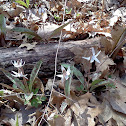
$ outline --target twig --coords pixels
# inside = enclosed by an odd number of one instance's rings
[[[61,95],[74,102],[77,102],[73,100],[67,96],[59,92],[55,92],[58,93]]]
[[[14,94],[13,94],[1,96],[0,97],[1,98],[13,96],[22,95],[27,94],[25,93],[16,93]],[[33,96],[50,96],[50,95],[38,94],[33,94]],[[31,94],[29,93],[28,93],[29,95]]]
[[[49,100],[45,110],[40,121],[38,125],[40,126],[41,122],[43,119],[48,108],[51,101],[51,98],[53,90],[53,86],[55,81],[57,68],[57,64],[58,54],[61,42],[62,34],[62,30],[60,36],[60,37],[57,49],[55,59],[55,71],[53,80],[53,84],[51,88],[51,91]],[[64,23],[65,9],[65,8],[67,0],[65,0],[64,12],[63,17],[63,25]]]
[[[54,107],[60,115],[61,115],[60,111],[52,104],[50,102],[50,106],[51,104],[53,108]]]

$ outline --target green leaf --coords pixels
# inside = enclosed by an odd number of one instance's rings
[[[6,34],[6,22],[5,18],[3,14],[0,14],[0,27],[1,33]]]
[[[33,96],[33,92],[29,94],[25,94],[24,97],[26,101],[29,101]]]
[[[29,104],[29,101],[26,101],[25,99],[24,104],[25,105]]]
[[[70,67],[70,64],[64,64],[66,63],[62,64],[61,65],[66,68]]]
[[[29,8],[29,0],[26,0],[27,8]]]
[[[113,84],[115,83],[110,83],[105,86],[111,88],[115,88],[117,87]]]
[[[65,81],[65,88],[64,86],[65,90],[64,88],[65,94],[65,95],[69,97],[70,93],[70,89],[72,78],[74,72],[74,68],[76,68],[72,65],[68,64],[61,64],[62,66],[68,69],[68,67],[70,67],[71,73],[69,79]]]
[[[47,98],[44,96],[42,96],[41,99],[41,101],[46,101]]]
[[[35,94],[37,94],[39,90],[39,88],[34,89],[36,90],[32,89],[32,92]]]
[[[65,90],[64,88],[65,94],[65,95],[69,97],[70,95],[70,88],[73,74],[73,70],[74,66],[72,65],[70,68],[71,72],[69,77],[68,80],[65,81],[65,88],[64,86]]]
[[[3,96],[4,95],[4,91],[1,91],[0,89],[0,96]]]
[[[50,38],[56,35],[62,31],[64,27],[71,23],[73,21],[69,21],[69,22],[65,24],[54,30],[50,36]]]
[[[102,86],[110,84],[110,82],[106,80],[104,82],[101,78],[102,81],[101,82],[99,78],[99,80],[100,82],[91,86],[90,91],[91,92],[96,88]]]
[[[98,80],[94,80],[91,84],[91,86],[93,86],[105,80],[103,79],[96,79]]]
[[[71,86],[70,81],[70,77],[69,79],[65,81],[65,88],[64,86],[65,90],[64,88],[65,94],[65,95],[69,97],[70,95],[70,84]]]
[[[65,9],[66,14],[71,14],[72,8],[68,11],[68,9]]]
[[[12,74],[7,71],[1,68],[1,70],[13,83],[14,84],[19,88],[23,90],[21,91],[25,91],[25,87],[21,81],[17,78],[11,75]]]
[[[58,118],[60,116],[58,115],[54,115],[54,119]]]
[[[83,91],[84,89],[84,85],[82,83],[81,85],[76,87],[77,91]]]
[[[30,76],[29,87],[30,93],[32,90],[33,83],[38,74],[39,71],[42,63],[42,60],[41,60],[39,61],[38,61],[34,67]]]
[[[37,108],[38,106],[38,100],[34,98],[31,100],[31,105]]]
[[[54,18],[56,21],[60,21],[61,20],[61,16],[60,18],[59,15],[54,14]]]
[[[78,69],[74,67],[73,70],[73,74],[78,78],[80,82],[84,85],[85,81],[84,83],[84,76],[83,75]]]
[[[38,34],[31,30],[26,28],[20,27],[16,27],[10,30],[16,32],[26,33],[32,35],[41,40],[42,39]]]
[[[14,1],[22,5],[23,7],[24,5],[27,9],[28,7],[26,3],[20,0],[16,1]]]
[[[19,126],[18,117],[17,115],[16,122],[16,126]]]

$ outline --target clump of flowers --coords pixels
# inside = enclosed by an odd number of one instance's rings
[[[18,72],[12,71],[13,74],[10,74],[15,77],[20,77],[18,78],[23,77],[26,79],[28,79],[27,76],[26,78],[27,74],[25,76],[23,68],[23,67],[25,64],[26,63],[21,60],[23,59],[20,59],[16,61],[11,61],[15,68],[16,67],[18,70]]]
[[[14,66],[15,67],[18,69],[18,72],[14,71],[12,71],[12,73],[9,72],[2,68],[0,69],[13,83],[13,88],[18,89],[18,91],[22,92],[25,94],[21,97],[24,101],[24,104],[31,104],[31,105],[36,107],[40,104],[41,104],[44,99],[45,101],[45,96],[36,96],[37,92],[38,94],[39,89],[35,87],[34,86],[35,82],[36,84],[36,79],[38,83],[41,83],[41,80],[37,77],[42,63],[42,60],[38,61],[35,65],[30,75],[30,78],[27,78],[27,74],[24,74],[24,70],[23,67],[25,64],[25,62],[21,60],[23,59],[19,59],[16,61],[11,61],[11,62]]]

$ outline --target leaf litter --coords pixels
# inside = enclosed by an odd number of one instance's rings
[[[46,85],[35,74],[33,80],[34,86],[30,85],[30,91],[34,88],[34,92],[24,95],[26,101],[29,101],[37,95],[47,94],[47,99],[35,108],[29,103],[24,107],[23,92],[24,86],[20,87],[19,83],[17,84],[17,79],[11,77],[11,76],[7,71],[3,70],[6,75],[11,78],[18,87],[18,89],[10,86],[10,85],[1,83],[2,87],[0,91],[0,106],[1,110],[0,125],[24,125],[28,124],[37,126],[44,112],[45,107],[49,101],[48,100],[48,95],[50,95],[51,87],[54,86],[49,106],[42,122],[42,126],[46,123],[52,126],[58,126],[59,124],[62,126],[74,126],[78,125],[83,126],[91,126],[110,125],[125,126],[126,124],[125,118],[126,114],[126,98],[125,91],[126,87],[125,74],[123,80],[120,75],[120,72],[125,71],[125,32],[126,27],[125,25],[126,21],[125,14],[126,13],[125,2],[114,0],[117,6],[113,5],[113,1],[109,1],[105,4],[99,1],[83,0],[68,0],[65,7],[65,23],[62,24],[64,12],[63,9],[64,3],[60,1],[47,1],[31,3],[27,0],[25,4],[21,5],[22,2],[11,2],[9,3],[4,1],[0,2],[0,39],[1,41],[0,46],[9,47],[14,46],[15,42],[19,48],[27,47],[26,51],[33,50],[36,46],[36,45],[42,42],[58,42],[61,30],[62,32],[62,41],[74,40],[76,44],[77,40],[81,40],[89,38],[89,40],[99,37],[101,39],[95,43],[88,42],[85,47],[78,46],[69,50],[74,53],[73,59],[75,66],[79,66],[80,73],[79,71],[73,67],[70,68],[73,73],[73,76],[70,88],[71,89],[66,92],[70,94],[68,99],[64,94],[66,87],[66,85],[56,79],[55,85],[53,85],[52,79],[48,79]],[[101,49],[101,51],[97,57],[100,62],[91,62],[81,57],[93,57],[92,50],[93,47],[96,55]],[[117,58],[119,63],[123,63],[124,65],[122,68],[118,67]],[[35,99],[33,99],[32,103],[39,102],[39,96]],[[95,87],[91,87],[94,80],[96,83]],[[121,58],[124,58],[123,62],[120,61]],[[71,73],[67,76],[72,76]],[[4,20],[4,19],[6,19],[6,25]],[[121,52],[123,46],[123,53]],[[23,82],[18,80],[21,84]],[[9,25],[10,29],[7,29]],[[117,50],[116,48],[120,44]]]

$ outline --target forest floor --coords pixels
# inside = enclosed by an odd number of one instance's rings
[[[53,126],[126,126],[126,50],[125,46],[126,38],[126,0],[52,0],[48,1],[44,0],[39,1],[21,0],[14,1],[0,0],[0,51],[1,53],[0,60],[0,126],[44,126],[48,125]]]

